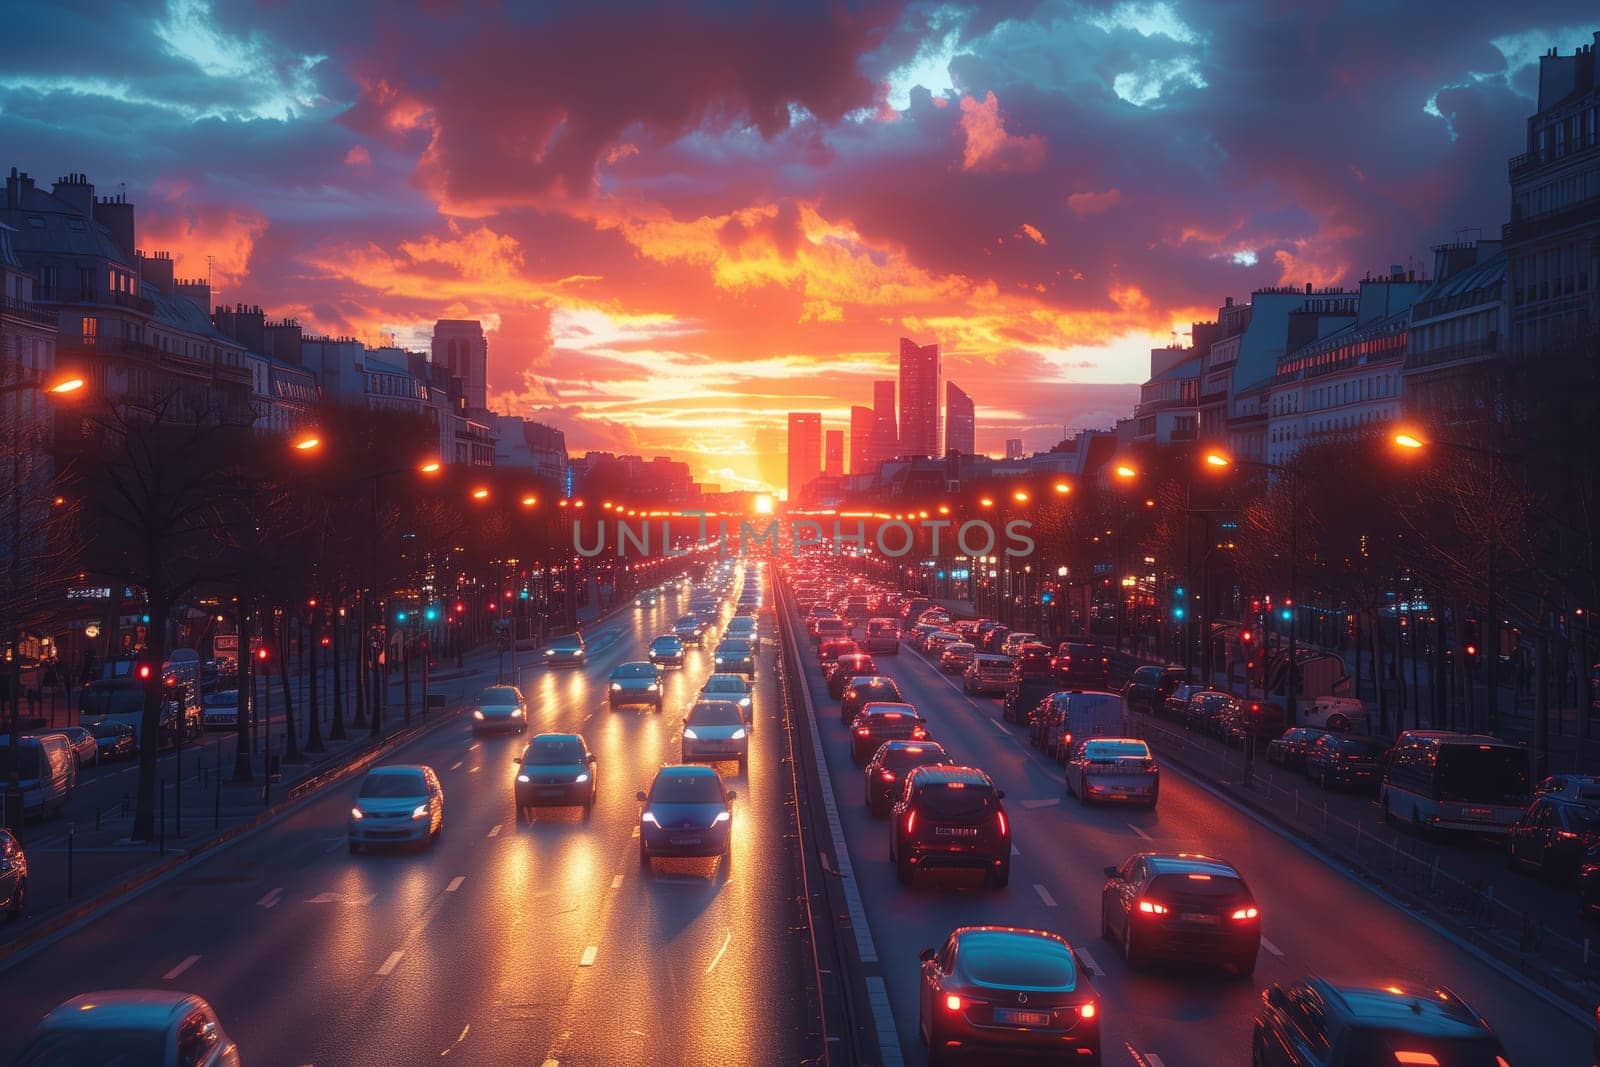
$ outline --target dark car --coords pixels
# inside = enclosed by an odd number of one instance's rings
[[[1244,700],[1227,705],[1219,715],[1218,728],[1224,741],[1233,746],[1242,747],[1251,737],[1264,746],[1271,738],[1280,736],[1286,727],[1286,715],[1282,706],[1270,701]]]
[[[853,652],[838,657],[826,666],[827,685],[829,696],[835,699],[841,699],[845,688],[852,679],[861,676],[877,675],[877,666],[873,657],[863,652]]]
[[[885,818],[901,790],[903,780],[912,769],[919,766],[951,763],[943,746],[934,741],[892,740],[883,743],[865,767],[865,803],[875,818]]]
[[[1009,883],[1012,838],[1002,803],[1004,794],[981,769],[963,766],[924,766],[911,771],[891,812],[890,855],[901,884],[912,885],[916,872],[936,868],[956,868],[982,871],[989,885],[1001,889]]]
[[[545,806],[581,806],[586,814],[592,810],[597,795],[596,758],[589,750],[581,734],[536,734],[516,762],[521,766],[516,778],[514,796],[519,823],[527,821],[529,808]]]
[[[753,678],[756,673],[756,658],[752,643],[743,640],[726,638],[716,646],[713,652],[713,670],[717,673],[737,673]]]
[[[662,710],[663,698],[663,685],[659,668],[652,662],[635,661],[620,664],[609,674],[608,705],[613,709],[632,704],[643,704],[651,706],[658,712]]]
[[[669,856],[728,856],[731,851],[731,811],[737,793],[726,789],[721,778],[712,767],[696,766],[665,766],[658,771],[650,789],[635,794],[642,806],[640,829],[640,862],[642,871],[647,877],[653,871],[653,858]]]
[[[841,694],[841,722],[850,725],[865,705],[872,702],[900,702],[902,698],[901,690],[893,678],[879,675],[857,677],[850,679]]]
[[[544,662],[550,666],[567,666],[580,667],[584,665],[586,658],[586,652],[583,637],[576,632],[553,636],[544,651]]]
[[[95,737],[89,728],[81,726],[65,726],[42,731],[32,731],[29,736],[36,736],[40,733],[56,733],[64,735],[72,748],[77,765],[80,769],[87,765],[93,765],[98,760],[98,745]]]
[[[946,1063],[954,1053],[983,1064],[1017,1054],[1059,1063],[1095,1065],[1102,1063],[1098,996],[1090,986],[1089,969],[1079,965],[1077,954],[1061,936],[1047,931],[999,926],[977,926],[955,929],[941,949],[925,948],[920,954],[919,1029],[933,1063]]]
[[[1382,778],[1382,765],[1388,745],[1374,738],[1327,732],[1309,746],[1304,755],[1304,773],[1323,789],[1339,787],[1375,792]]]
[[[884,742],[892,740],[923,740],[927,738],[926,722],[911,704],[892,702],[870,702],[863,706],[853,722],[851,730],[851,756],[856,765],[865,765]]]
[[[1049,646],[1034,641],[1018,645],[1012,657],[1011,676],[1013,680],[1035,677],[1055,678],[1052,666],[1053,654]]]
[[[975,653],[963,673],[962,691],[970,695],[997,693],[1004,694],[1010,684],[1010,657],[987,653]]]
[[[706,625],[695,615],[689,614],[680,617],[674,624],[673,631],[685,645],[702,646]]]
[[[860,652],[860,648],[852,638],[845,637],[841,638],[831,638],[822,642],[818,647],[818,658],[819,664],[825,672],[830,664],[842,656]]]
[[[25,908],[28,878],[28,867],[26,855],[21,844],[9,829],[0,828],[0,910],[13,920],[21,917]]]
[[[1249,977],[1254,971],[1260,944],[1259,910],[1256,901],[1239,873],[1227,863],[1200,855],[1137,853],[1118,866],[1105,868],[1107,880],[1102,892],[1101,936],[1120,947],[1131,970],[1140,970],[1154,960],[1216,965]]]
[[[1181,721],[1191,699],[1197,695],[1213,691],[1203,684],[1184,682],[1172,688],[1162,706],[1157,709],[1158,713],[1177,721]]]
[[[650,644],[647,657],[649,662],[658,666],[683,667],[685,656],[685,643],[676,633],[657,636]]]
[[[1123,694],[1128,710],[1154,714],[1160,711],[1173,688],[1188,681],[1188,672],[1184,667],[1170,666],[1165,667],[1148,665],[1136,668],[1124,689]]]
[[[1051,676],[1027,678],[1012,682],[1006,690],[1002,706],[1002,717],[1007,721],[1022,724],[1029,723],[1031,713],[1045,700],[1060,689]]]
[[[1004,654],[1003,649],[1006,640],[1010,633],[1010,629],[1002,624],[996,624],[985,630],[980,630],[980,641],[976,642],[981,650],[995,654]]]
[[[1366,1067],[1377,1064],[1436,1064],[1451,1067],[1501,1067],[1507,1063],[1503,1046],[1482,1016],[1447,989],[1395,981],[1373,986],[1335,985],[1325,979],[1311,977],[1285,986],[1275,982],[1261,992],[1262,1005],[1253,1026],[1251,1063],[1260,1067]],[[1316,1059],[1306,1058],[1308,1049],[1319,1050]]]
[[[1222,736],[1222,724],[1240,702],[1238,698],[1226,692],[1215,690],[1206,690],[1191,696],[1180,715],[1180,724],[1186,729],[1218,737]]]
[[[1287,730],[1279,737],[1272,740],[1268,746],[1266,756],[1268,762],[1290,768],[1299,768],[1304,766],[1307,751],[1316,741],[1328,732],[1316,727],[1295,727]]]
[[[125,723],[110,721],[103,721],[88,728],[93,735],[99,752],[98,758],[101,762],[132,758],[136,751],[133,727]]]
[[[1050,666],[1062,688],[1077,688],[1103,690],[1110,687],[1110,656],[1101,646],[1077,642],[1063,642],[1057,648],[1050,662]]]
[[[1600,806],[1551,794],[1536,798],[1507,831],[1508,858],[1511,865],[1553,880],[1565,881],[1576,877],[1588,852],[1600,845]]]

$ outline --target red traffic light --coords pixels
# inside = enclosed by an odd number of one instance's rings
[[[1246,630],[1241,633],[1241,640],[1248,645],[1253,639],[1253,632]]]
[[[465,607],[464,603],[457,601],[454,606],[454,611],[459,614],[465,612]]]
[[[268,651],[265,647],[257,649],[256,656],[259,661],[266,661],[268,658]]]
[[[1468,643],[1465,647],[1464,650],[1467,656],[1476,656],[1478,651],[1477,645]]]
[[[152,676],[153,670],[150,664],[142,663],[137,665],[137,677],[141,680],[149,680]]]

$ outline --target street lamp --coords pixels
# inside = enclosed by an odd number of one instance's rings
[[[1070,483],[1063,481],[1057,481],[1053,486],[1055,494],[1062,495],[1066,495],[1071,493],[1072,487]]]
[[[1128,463],[1116,463],[1113,468],[1115,479],[1113,486],[1112,575],[1117,583],[1114,587],[1116,598],[1114,613],[1114,634],[1116,646],[1120,653],[1125,611],[1128,595],[1121,581],[1120,553],[1122,538],[1122,524],[1123,500],[1121,484],[1131,482],[1139,477],[1139,471]]]
[[[314,434],[307,434],[298,438],[292,443],[292,447],[296,450],[304,452],[314,451],[320,448],[322,443],[320,438]]]
[[[70,375],[47,381],[35,378],[27,378],[0,385],[0,395],[32,390],[55,395],[65,395],[84,389],[87,383],[83,376]]]
[[[1214,470],[1220,471],[1239,466],[1247,466],[1283,475],[1287,478],[1289,499],[1289,565],[1287,605],[1288,611],[1288,670],[1285,706],[1286,724],[1292,726],[1296,724],[1298,683],[1296,590],[1298,574],[1298,554],[1297,539],[1299,504],[1299,480],[1295,465],[1276,464],[1264,461],[1239,459],[1221,451],[1208,451],[1204,456],[1204,463]]]

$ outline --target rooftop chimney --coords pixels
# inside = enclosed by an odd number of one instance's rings
[[[143,282],[170,296],[174,291],[174,268],[170,253],[159,251],[147,255],[138,253],[140,276]]]
[[[58,179],[52,189],[52,195],[66,203],[87,219],[93,220],[95,202],[94,187],[83,173],[71,173]]]
[[[16,210],[21,208],[24,195],[34,189],[34,180],[25,172],[19,172],[16,167],[12,167],[6,183],[6,196],[5,205],[7,209]]]

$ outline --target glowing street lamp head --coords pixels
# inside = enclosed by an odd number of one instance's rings
[[[1014,501],[1020,504],[1028,502],[1030,498],[1029,494],[1024,490],[1019,489],[1013,492],[1012,496]]]
[[[300,451],[312,451],[318,449],[321,445],[321,439],[312,433],[299,438],[293,442],[293,448]]]
[[[1208,452],[1204,458],[1207,465],[1216,468],[1226,468],[1232,466],[1232,461],[1230,457],[1225,454],[1218,452]]]
[[[486,500],[490,494],[488,489],[484,487],[480,487],[473,490],[471,494],[472,498],[476,500]]]
[[[1427,443],[1423,438],[1408,432],[1399,432],[1393,435],[1394,444],[1405,449],[1418,450],[1426,447]]]
[[[981,507],[986,508],[990,508],[994,507],[994,500],[990,497],[986,496],[981,498],[979,502]]]
[[[538,501],[536,496],[529,494],[531,495],[525,495],[521,500],[522,506],[530,508],[537,506]]]
[[[1072,487],[1070,483],[1063,481],[1059,481],[1054,484],[1054,492],[1060,495],[1065,495],[1071,493]]]
[[[79,376],[71,376],[58,380],[46,387],[48,393],[60,395],[72,393],[83,389],[86,384],[85,379]]]
[[[432,474],[437,473],[442,469],[442,465],[437,461],[426,461],[418,466],[419,472],[426,474]]]
[[[760,494],[755,497],[754,502],[754,509],[757,514],[766,515],[772,514],[774,510],[774,502],[773,497],[769,494]]]
[[[946,515],[950,514],[950,506],[946,504],[939,505],[937,510],[940,515]]]
[[[1137,470],[1131,466],[1126,464],[1118,464],[1114,469],[1114,474],[1121,479],[1128,480],[1137,477]]]

